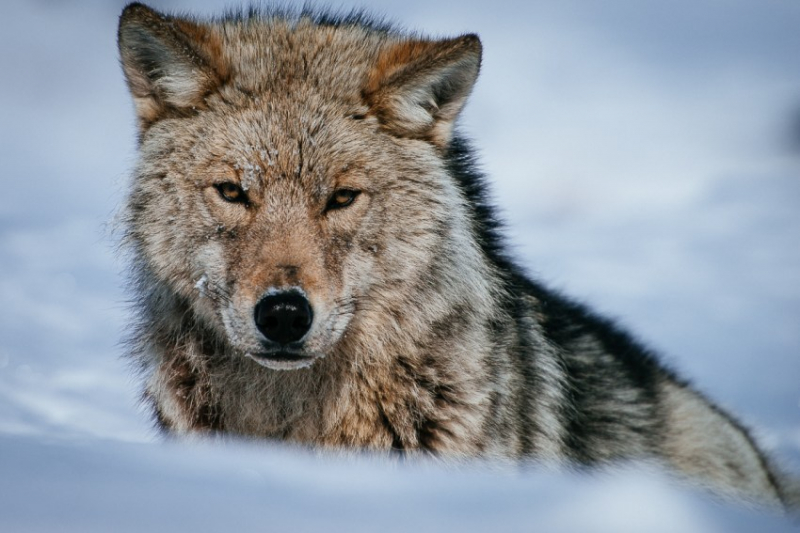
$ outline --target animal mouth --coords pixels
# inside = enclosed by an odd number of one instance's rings
[[[318,357],[317,355],[298,351],[277,350],[273,351],[246,354],[257,363],[268,368],[276,370],[290,370],[304,368],[310,366]]]

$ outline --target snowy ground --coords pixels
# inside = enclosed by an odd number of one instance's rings
[[[461,125],[479,148],[518,257],[536,275],[618,319],[752,427],[763,443],[797,471],[800,460],[800,52],[800,4],[792,0],[736,0],[493,2],[479,8],[456,2],[383,1],[367,5],[404,25],[436,35],[478,31],[485,46],[483,73]],[[717,505],[696,494],[676,489],[656,473],[627,470],[613,476],[590,477],[539,471],[490,471],[476,467],[454,472],[427,465],[392,466],[373,459],[332,460],[273,445],[163,443],[154,437],[147,417],[137,409],[138,389],[117,345],[127,322],[121,272],[105,228],[120,200],[134,155],[133,113],[116,59],[116,19],[124,2],[8,1],[1,6],[0,158],[3,184],[0,208],[0,531],[182,530],[279,530],[382,531],[432,530],[653,531],[779,531],[791,527],[777,519]],[[183,1],[152,3],[159,8],[213,14],[230,4]]]

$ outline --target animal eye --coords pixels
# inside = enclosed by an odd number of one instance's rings
[[[215,185],[215,187],[223,199],[228,202],[235,203],[247,203],[247,196],[242,187],[232,182],[224,182]]]
[[[326,211],[344,208],[352,204],[355,199],[361,192],[357,190],[347,189],[339,189],[334,191],[329,200],[326,207]]]

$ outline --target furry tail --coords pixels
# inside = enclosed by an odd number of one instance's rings
[[[788,514],[800,525],[800,478],[796,475],[775,469],[775,476],[780,488],[780,493],[781,499]]]

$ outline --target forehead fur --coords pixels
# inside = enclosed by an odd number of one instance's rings
[[[300,84],[312,87],[323,94],[341,98],[360,94],[382,50],[405,39],[386,27],[369,23],[362,17],[338,18],[306,12],[296,15],[255,11],[245,15],[231,16],[215,21],[198,24],[207,29],[207,41],[219,50],[220,70],[225,70],[238,89],[254,93],[284,89]]]
[[[233,85],[236,89],[253,94],[286,90],[287,96],[291,96],[291,89],[301,85],[315,89],[321,94],[339,99],[361,94],[381,60],[390,53],[397,54],[396,47],[407,44],[409,50],[420,45],[418,35],[403,35],[384,21],[372,18],[361,12],[341,14],[335,12],[251,7],[246,10],[229,11],[225,16],[206,20],[191,16],[163,15],[176,29],[191,39],[190,44],[222,78],[221,82]],[[136,9],[140,4],[132,4],[130,8]]]

